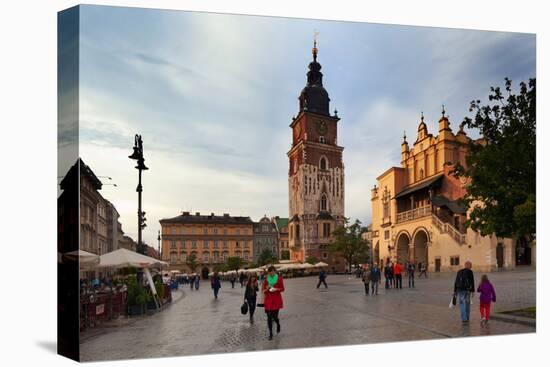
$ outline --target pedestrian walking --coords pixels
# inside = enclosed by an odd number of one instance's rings
[[[246,274],[243,272],[241,272],[239,278],[240,283],[241,287],[242,289],[244,285],[246,280]]]
[[[493,286],[490,282],[487,275],[482,275],[480,284],[477,289],[480,294],[480,304],[481,324],[483,325],[488,323],[490,316],[491,302],[496,302],[496,294]]]
[[[326,282],[326,274],[324,270],[322,268],[321,271],[319,273],[319,280],[317,286],[318,289],[322,283],[323,285],[324,283],[325,288],[328,288],[328,286]]]
[[[283,308],[283,301],[281,293],[284,291],[283,277],[277,274],[273,265],[268,268],[268,274],[265,278],[263,285],[264,295],[265,293],[264,305],[265,311],[267,315],[267,319],[269,332],[269,340],[273,340],[273,322],[275,322],[277,326],[277,333],[281,332],[281,327],[279,317],[279,310]]]
[[[415,266],[414,262],[410,262],[407,267],[408,280],[408,284],[409,288],[414,288],[415,286],[414,278],[415,272]]]
[[[236,280],[236,276],[234,275],[232,275],[230,279],[231,284],[232,288],[234,288]]]
[[[200,285],[200,276],[198,275],[196,275],[194,280],[194,284],[195,290],[197,290],[198,292]]]
[[[366,264],[362,274],[362,280],[364,284],[365,294],[368,295],[369,295],[370,282],[371,272],[370,268],[368,264]]]
[[[389,260],[384,268],[385,286],[386,290],[387,289],[391,288],[392,284],[392,280],[393,276],[392,272],[392,268],[389,262]]]
[[[211,286],[213,290],[215,299],[217,299],[219,290],[221,287],[221,281],[217,271],[215,272],[212,277],[211,280]]]
[[[472,265],[471,261],[465,261],[464,268],[458,271],[456,277],[454,287],[454,291],[458,298],[460,307],[461,315],[461,319],[464,325],[469,322],[470,312],[470,301],[471,293],[475,291],[474,284],[474,275],[471,269]]]
[[[251,275],[248,279],[246,286],[244,295],[244,299],[247,303],[249,312],[250,323],[254,323],[253,316],[256,308],[257,292],[259,291],[258,286],[258,281],[255,275]]]
[[[419,278],[419,280],[423,273],[426,279],[427,277],[427,264],[420,262],[419,265],[419,272],[420,270]]]
[[[381,282],[381,273],[380,268],[379,268],[377,263],[374,263],[374,265],[370,272],[371,293],[374,295],[378,295],[378,287]]]
[[[191,276],[190,279],[189,283],[190,285],[190,290],[192,291],[194,288],[195,276]]]
[[[398,289],[396,288],[402,289],[402,269],[401,265],[398,260],[394,265],[393,272],[395,280],[395,288]]]

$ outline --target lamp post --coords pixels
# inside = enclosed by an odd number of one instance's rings
[[[133,153],[129,157],[129,158],[137,161],[137,166],[135,167],[138,171],[138,184],[136,190],[138,193],[138,234],[137,253],[144,254],[144,250],[142,242],[142,229],[146,227],[146,220],[145,215],[146,213],[142,211],[142,185],[141,181],[142,175],[142,171],[149,169],[144,165],[143,148],[143,144],[141,136],[136,134],[135,137],[135,144],[133,148]],[[138,280],[141,284],[142,277],[142,273],[140,271],[138,274]]]
[[[161,245],[161,239],[160,230],[158,230],[158,235],[157,239],[158,243],[158,249],[159,259],[162,260]]]

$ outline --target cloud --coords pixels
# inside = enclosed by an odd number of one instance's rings
[[[176,215],[182,210],[250,215],[255,221],[264,215],[288,216],[287,152],[290,147],[290,120],[297,112],[297,97],[305,83],[307,66],[311,59],[311,39],[314,29],[321,30],[319,60],[323,66],[324,81],[331,98],[331,109],[338,108],[342,119],[339,124],[339,144],[344,146],[344,162],[346,169],[346,215],[368,224],[371,215],[370,190],[378,175],[391,166],[399,165],[402,134],[406,131],[410,142],[415,139],[421,111],[425,114],[429,130],[436,131],[442,103],[446,105],[454,130],[467,113],[469,100],[486,96],[490,87],[507,76],[524,79],[535,73],[535,39],[533,35],[434,28],[391,26],[375,24],[148,10],[142,9],[84,6],[81,24],[80,134],[82,158],[100,175],[114,176],[118,187],[104,186],[104,195],[119,208],[124,230],[131,234],[136,232],[136,171],[127,156],[131,153],[134,133],[144,137],[146,163],[151,169],[144,174],[144,205],[149,220],[144,239],[155,245],[159,219]]]

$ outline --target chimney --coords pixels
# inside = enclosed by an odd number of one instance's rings
[[[211,216],[212,217],[216,216],[215,215],[212,211]]]
[[[195,214],[196,216],[200,216],[200,212],[196,212]]]
[[[224,213],[223,216],[225,217],[229,217],[229,214],[228,213]]]

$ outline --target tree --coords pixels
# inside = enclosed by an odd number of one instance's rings
[[[314,256],[310,256],[306,258],[305,262],[313,265],[317,264],[317,263],[321,261],[316,257]]]
[[[241,268],[242,264],[242,259],[239,257],[229,257],[226,264],[228,269],[231,270],[238,270]]]
[[[463,200],[467,207],[473,208],[465,225],[485,235],[494,234],[499,237],[508,237],[523,240],[532,240],[536,233],[536,79],[530,79],[528,83],[520,82],[519,95],[512,92],[512,81],[505,77],[505,91],[501,91],[500,87],[492,87],[489,96],[490,104],[482,106],[479,99],[470,103],[470,112],[476,112],[473,118],[465,117],[462,123],[469,128],[478,129],[482,137],[481,141],[471,143],[465,166],[457,165],[454,176],[467,178],[469,182],[466,186],[467,194]]]
[[[189,268],[191,273],[194,273],[195,271],[195,270],[199,264],[198,263],[197,258],[195,254],[191,254],[187,259],[186,264]]]
[[[332,233],[335,239],[328,247],[329,251],[340,255],[346,260],[350,271],[351,271],[351,264],[357,264],[361,261],[368,261],[368,248],[367,241],[362,238],[361,235],[366,229],[365,227],[361,227],[361,223],[358,219],[351,225],[349,225],[349,219],[345,218],[344,226],[341,226],[335,229]]]
[[[260,267],[261,266],[268,264],[272,264],[277,262],[277,257],[267,248],[265,248],[260,254],[258,258],[257,263]]]

